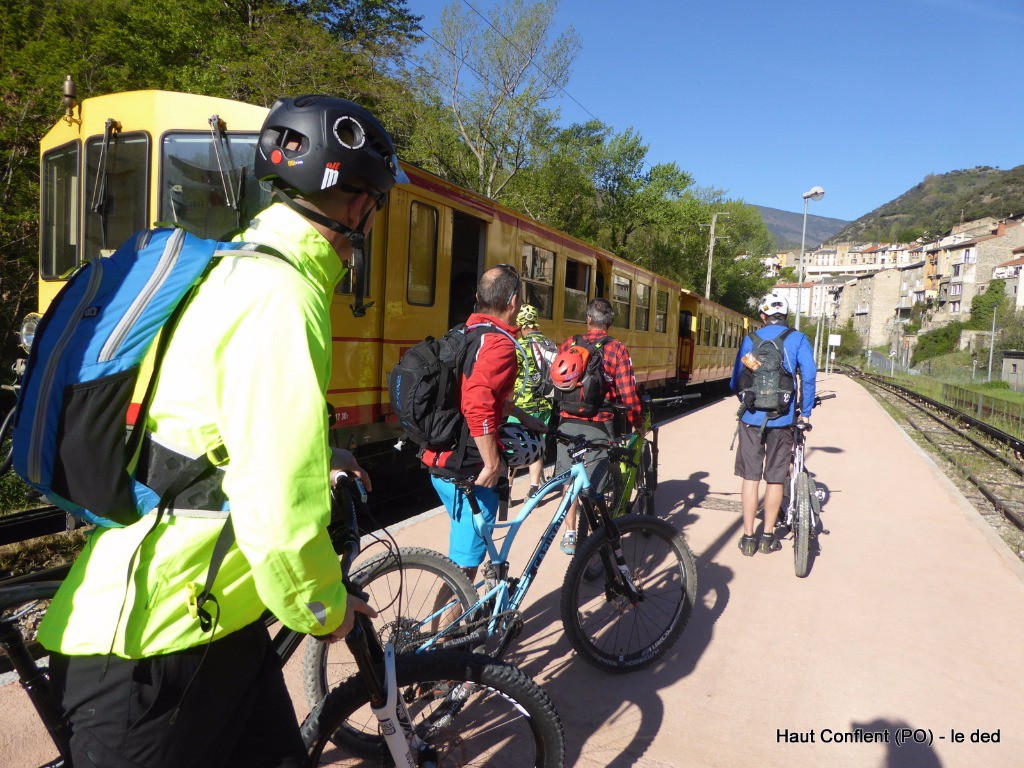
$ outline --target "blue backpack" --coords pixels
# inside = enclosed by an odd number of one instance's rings
[[[108,258],[94,258],[81,267],[55,297],[37,328],[19,397],[13,438],[13,462],[18,475],[55,505],[86,522],[108,527],[129,525],[214,470],[207,456],[182,469],[167,487],[155,490],[135,478],[145,430],[146,419],[163,353],[178,318],[190,296],[220,256],[244,250],[262,250],[264,246],[203,240],[180,229],[159,229],[137,233]],[[156,343],[151,374],[140,377],[143,361]],[[145,392],[133,403],[133,393]]]

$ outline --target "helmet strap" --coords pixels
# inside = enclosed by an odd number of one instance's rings
[[[364,317],[368,308],[373,306],[374,302],[364,303],[365,287],[364,255],[365,237],[363,230],[373,208],[362,217],[357,230],[298,203],[294,198],[283,190],[276,189],[274,195],[278,200],[305,218],[346,236],[350,241],[353,251],[353,288],[355,303],[349,306],[355,318]]]

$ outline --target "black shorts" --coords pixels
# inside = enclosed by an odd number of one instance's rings
[[[584,458],[591,484],[588,496],[598,497],[606,490],[609,482],[609,462],[606,450],[594,450],[586,451]],[[559,430],[567,435],[582,435],[590,441],[606,441],[615,436],[614,426],[611,420],[600,422],[591,422],[567,418],[563,418]],[[572,463],[566,446],[559,442],[557,448],[555,475],[570,469]]]
[[[72,727],[71,746],[74,765],[119,768],[193,768],[220,767],[297,768],[305,764],[305,752],[292,703],[284,682],[280,661],[272,650],[266,628],[260,620],[210,644],[183,651],[136,660],[102,656],[51,656],[51,684]]]
[[[746,480],[764,480],[768,483],[780,484],[786,481],[792,457],[793,439],[792,427],[767,428],[762,432],[760,427],[741,423],[739,431],[739,443],[735,461],[735,474]]]

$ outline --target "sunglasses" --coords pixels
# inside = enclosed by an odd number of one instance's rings
[[[518,270],[512,265],[503,263],[496,266],[515,276],[516,282],[514,290],[510,293],[505,305],[511,304],[512,300],[519,292],[522,285],[522,281]]]
[[[378,211],[382,209],[386,203],[388,198],[388,193],[376,192],[369,190],[361,189],[345,184],[341,184],[337,186],[343,190],[354,194],[365,193],[375,201],[375,206]]]

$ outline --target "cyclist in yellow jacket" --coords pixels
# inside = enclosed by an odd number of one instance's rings
[[[72,758],[75,766],[302,766],[304,753],[293,708],[260,615],[268,608],[290,629],[328,638],[342,638],[352,625],[353,611],[373,612],[341,586],[339,563],[326,530],[330,512],[329,481],[338,469],[364,474],[349,452],[329,450],[325,394],[331,367],[330,303],[335,290],[394,184],[404,182],[389,134],[370,113],[350,101],[322,96],[279,100],[270,111],[260,135],[254,172],[273,185],[278,202],[259,214],[240,237],[260,249],[224,257],[210,272],[183,313],[166,352],[146,425],[155,455],[218,456],[217,488],[205,489],[205,501],[180,504],[170,516],[148,515],[132,526],[94,531],[38,630],[41,643],[50,650],[53,685],[72,727]],[[224,527],[223,504],[229,505],[234,537],[212,584],[212,621],[204,632],[193,605],[210,567],[214,545]]]

